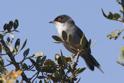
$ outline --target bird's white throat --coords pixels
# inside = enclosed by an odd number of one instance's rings
[[[66,31],[67,29],[67,27],[65,23],[55,22],[55,25],[57,29],[58,33],[58,34],[61,38],[62,34],[62,31]]]

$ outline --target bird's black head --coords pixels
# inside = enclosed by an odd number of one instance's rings
[[[53,20],[61,23],[64,23],[71,19],[72,18],[67,15],[59,15],[61,16],[58,16]]]

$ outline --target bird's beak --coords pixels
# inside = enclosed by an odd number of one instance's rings
[[[54,21],[50,21],[49,23],[54,23]]]

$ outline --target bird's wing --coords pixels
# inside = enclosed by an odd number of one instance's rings
[[[83,38],[82,41],[82,47],[84,48],[89,47],[89,43],[86,37],[85,36],[85,35],[81,29],[77,27],[76,30],[76,32],[78,36],[80,39]]]
[[[81,29],[76,26],[77,27],[76,30],[77,33],[80,38],[84,35],[84,34]]]

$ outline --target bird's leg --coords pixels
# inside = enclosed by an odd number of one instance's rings
[[[74,58],[74,60],[73,60],[74,61],[74,64],[73,64],[73,69],[76,69],[76,67],[78,64],[77,64],[79,59],[79,54],[80,54],[80,52],[77,52],[77,54],[74,55],[76,56],[76,59]],[[75,60],[75,61],[74,61]]]
[[[81,51],[78,49],[79,50],[77,54],[76,53],[77,57],[76,62],[77,64],[79,57]]]
[[[72,54],[72,58],[74,59],[76,55],[77,54]]]

